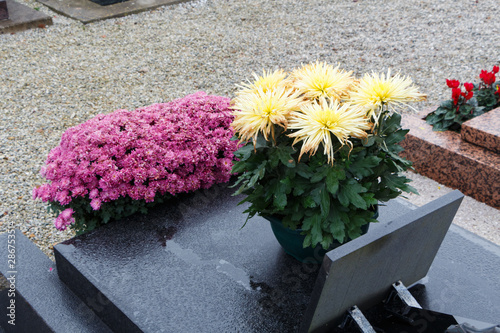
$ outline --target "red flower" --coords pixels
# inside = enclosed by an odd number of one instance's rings
[[[474,87],[472,83],[467,83],[467,82],[463,84],[467,92],[468,92],[472,91]]]
[[[500,69],[499,66],[493,66],[493,71],[491,71],[495,74],[498,73]]]
[[[446,82],[448,87],[454,89],[459,87],[460,83],[458,80],[448,80],[447,78]]]
[[[465,98],[466,101],[471,99],[473,96],[473,91],[469,91],[466,93],[464,92],[460,94]]]
[[[455,106],[456,105],[457,105],[462,92],[460,88],[457,87],[452,89],[452,98]]]
[[[484,83],[488,86],[489,86],[494,83],[496,79],[495,74],[494,72],[487,72],[486,70],[482,70],[480,75],[479,76]]]

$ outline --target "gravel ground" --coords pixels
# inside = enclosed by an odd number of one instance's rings
[[[440,1],[378,0],[341,1],[303,0],[205,0],[170,6],[134,15],[85,25],[54,13],[38,3],[30,0],[17,1],[52,15],[55,25],[0,37],[0,232],[6,231],[10,221],[25,233],[50,257],[52,245],[72,236],[71,232],[57,232],[53,226],[53,217],[47,213],[45,204],[32,201],[32,187],[44,183],[38,172],[51,148],[55,147],[66,129],[85,121],[98,114],[111,112],[116,109],[133,109],[154,103],[165,102],[201,90],[211,94],[232,96],[238,83],[250,77],[251,72],[279,68],[289,70],[303,63],[319,60],[337,63],[359,75],[373,70],[383,72],[390,68],[410,76],[428,97],[428,101],[414,106],[419,109],[448,98],[449,90],[444,83],[447,78],[476,81],[481,69],[490,69],[500,61],[500,9],[497,0],[444,0]],[[475,209],[487,210],[484,219],[464,224],[470,230],[500,244],[499,211],[480,204]],[[440,193],[423,178],[424,200]],[[465,213],[474,216],[475,210]]]

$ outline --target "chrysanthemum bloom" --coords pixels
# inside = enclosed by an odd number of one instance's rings
[[[252,83],[244,83],[240,85],[236,85],[241,89],[237,93],[237,95],[241,95],[247,93],[258,92],[260,88],[265,94],[268,90],[273,90],[277,88],[285,85],[285,79],[287,75],[281,68],[273,72],[263,70],[263,75],[259,76],[253,72],[252,74],[256,80]]]
[[[375,113],[380,110],[383,105],[386,105],[394,111],[396,107],[400,107],[408,102],[417,101],[422,101],[426,99],[426,95],[418,92],[417,87],[413,85],[411,78],[407,77],[403,77],[398,74],[391,78],[390,69],[386,75],[374,73],[370,74],[365,74],[350,94],[349,100],[352,104],[362,106],[365,110],[369,111],[369,115],[374,115],[377,121],[379,114]]]
[[[235,117],[232,126],[234,130],[238,135],[241,142],[246,141],[253,138],[254,144],[260,131],[267,141],[270,134],[274,139],[274,129],[273,125],[278,125],[286,129],[288,124],[287,118],[291,112],[299,109],[302,102],[297,93],[283,87],[278,88],[264,92],[261,88],[255,92],[243,94],[234,99],[232,109],[234,109],[233,116]]]
[[[316,63],[303,66],[303,67],[292,72],[291,77],[291,86],[302,94],[306,99],[317,99],[321,97],[339,100],[347,95],[350,88],[354,81],[353,77],[351,75],[352,71],[348,72],[326,63],[322,62],[316,62]]]
[[[371,129],[372,125],[369,121],[363,108],[357,107],[353,107],[348,103],[341,105],[336,101],[328,101],[322,98],[317,102],[309,103],[302,106],[300,112],[292,112],[289,125],[289,129],[294,129],[298,130],[288,136],[295,138],[293,145],[302,140],[303,142],[299,158],[305,153],[315,154],[321,143],[323,142],[324,152],[328,157],[328,162],[333,164],[334,156],[334,143],[331,136],[335,136],[342,146],[346,144],[352,147],[352,144],[349,139],[353,137],[356,138],[364,138],[368,135],[365,131]]]

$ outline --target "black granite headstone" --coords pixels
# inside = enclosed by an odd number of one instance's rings
[[[426,205],[408,213],[376,230],[365,237],[356,239],[342,246],[327,253],[314,290],[304,323],[304,331],[313,332],[327,332],[333,327],[338,325],[349,308],[355,305],[364,310],[382,301],[388,295],[391,285],[397,281],[401,281],[406,285],[411,285],[426,276],[458,209],[463,198],[463,194],[458,191],[454,191]]]
[[[98,4],[102,6],[106,6],[118,3],[120,3],[125,2],[130,0],[89,0],[91,1]]]
[[[6,0],[0,0],[0,20],[4,20],[9,18],[9,16],[7,4]]]

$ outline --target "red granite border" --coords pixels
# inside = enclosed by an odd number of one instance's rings
[[[431,126],[422,119],[429,113],[436,108],[422,111],[416,116],[403,116],[403,128],[411,129],[401,145],[406,149],[401,155],[412,161],[416,171],[442,184],[461,191],[461,192],[500,210],[500,154],[467,142],[461,139],[460,134],[451,131],[439,132],[433,131]]]
[[[496,108],[480,116],[463,123],[461,133],[461,138],[466,141],[485,148],[497,153],[500,153],[500,108]]]

